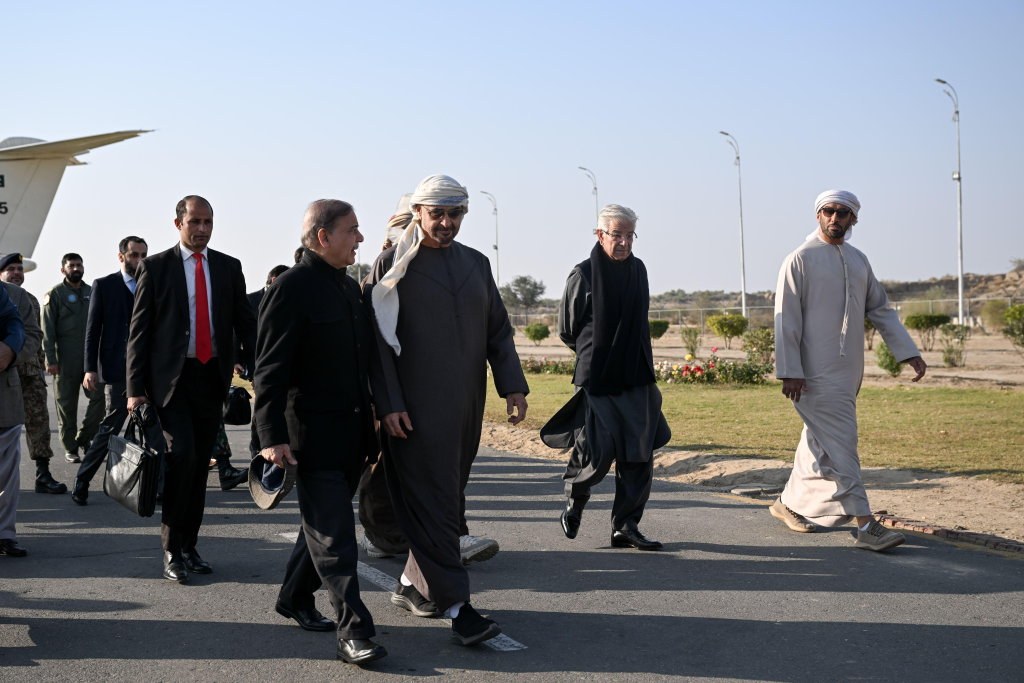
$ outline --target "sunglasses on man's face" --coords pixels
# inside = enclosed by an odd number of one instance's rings
[[[435,220],[441,220],[446,214],[451,220],[456,220],[463,216],[465,212],[465,209],[461,207],[457,207],[448,210],[440,209],[432,209],[427,212],[430,217]]]
[[[847,208],[836,209],[829,207],[823,207],[819,210],[828,217],[831,217],[834,213],[838,219],[846,219],[853,212]]]

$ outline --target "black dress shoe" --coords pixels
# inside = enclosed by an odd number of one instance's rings
[[[231,468],[220,475],[220,486],[223,491],[231,490],[239,485],[248,481],[248,469],[244,470],[235,468]]]
[[[281,615],[287,618],[294,619],[302,629],[309,631],[323,632],[336,630],[337,626],[333,621],[325,617],[315,608],[307,610],[299,610],[286,608],[278,601],[275,606],[275,610]]]
[[[66,493],[68,489],[66,485],[55,480],[49,470],[49,459],[41,459],[36,461],[37,465],[37,471],[35,483],[35,492],[39,493],[58,494]]]
[[[495,622],[480,615],[470,604],[467,603],[461,606],[458,616],[452,620],[452,643],[465,646],[471,646],[495,637],[501,633],[501,629]]]
[[[383,658],[387,655],[386,648],[367,639],[345,640],[339,639],[337,647],[337,659],[352,664],[360,665]]]
[[[163,578],[182,584],[187,583],[188,577],[183,557],[181,553],[176,552],[164,551],[164,561]]]
[[[27,550],[19,544],[13,539],[0,539],[0,555],[4,555],[14,557],[23,557],[27,555]]]
[[[195,549],[181,551],[184,564],[188,571],[197,574],[209,574],[213,572],[212,566],[201,558]]]
[[[156,496],[156,503],[161,504],[163,503],[164,498],[162,493],[158,493]]]
[[[578,509],[574,507],[572,499],[569,499],[561,516],[561,526],[566,537],[573,540],[577,535],[581,525],[582,515],[582,506]]]
[[[76,453],[65,453],[65,458],[66,462],[73,464],[77,464],[81,462],[80,456]]]
[[[413,586],[404,586],[399,580],[391,596],[391,603],[410,612],[417,617],[434,618],[442,616],[443,612],[438,609],[435,603],[428,600]]]
[[[76,505],[84,506],[88,504],[88,494],[89,484],[86,482],[76,478],[74,482],[72,491],[71,498]]]
[[[618,548],[631,547],[640,550],[650,551],[662,549],[662,543],[648,539],[640,531],[627,529],[619,531],[613,531],[611,537],[611,545]]]

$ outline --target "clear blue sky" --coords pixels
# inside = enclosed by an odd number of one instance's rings
[[[473,202],[459,239],[493,257],[493,217],[482,189],[496,194],[501,212],[501,276],[532,274],[558,296],[570,267],[587,256],[593,240],[594,200],[580,164],[597,172],[601,202],[626,204],[639,214],[637,255],[647,263],[653,290],[740,289],[736,171],[721,129],[738,137],[742,154],[748,290],[774,289],[780,262],[814,228],[813,201],[818,192],[838,186],[858,193],[864,207],[853,244],[868,253],[880,278],[915,279],[956,273],[955,129],[950,102],[935,77],[955,84],[962,101],[965,267],[968,272],[1006,272],[1009,257],[1024,257],[1024,240],[1015,211],[1024,178],[1021,117],[1024,110],[1024,6],[1020,2],[736,3],[237,3],[0,3],[4,26],[0,137],[23,135],[51,139],[136,128],[158,131],[88,154],[89,166],[68,169],[34,256],[41,266],[26,282],[38,294],[59,281],[59,257],[68,250],[84,254],[88,280],[116,270],[116,240],[129,233],[142,234],[155,252],[174,244],[173,207],[181,196],[195,192],[211,199],[216,215],[212,246],[242,259],[250,290],[258,288],[271,266],[291,263],[305,204],[318,197],[337,197],[353,202],[367,238],[361,260],[372,261],[398,198],[429,173],[448,173],[469,187]]]

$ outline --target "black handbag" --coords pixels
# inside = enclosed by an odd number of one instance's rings
[[[112,434],[109,440],[106,471],[103,487],[105,493],[126,508],[142,517],[151,517],[155,512],[159,478],[165,444],[155,409],[151,404],[143,404],[132,412],[123,437]]]
[[[223,417],[225,424],[238,425],[250,424],[252,414],[250,401],[251,396],[244,388],[236,386],[230,386],[225,400]]]

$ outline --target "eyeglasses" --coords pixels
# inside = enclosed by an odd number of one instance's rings
[[[441,220],[446,214],[451,220],[456,220],[464,215],[466,211],[462,206],[446,210],[440,209],[432,209],[427,212],[430,217],[435,220]]]
[[[831,217],[834,213],[838,219],[845,219],[850,216],[852,212],[849,208],[836,209],[829,207],[823,207],[819,210],[823,213],[828,217]]]
[[[619,233],[612,233],[602,229],[600,231],[615,241],[626,242],[631,242],[638,238],[636,231],[623,234]]]

